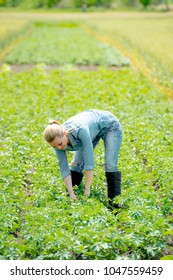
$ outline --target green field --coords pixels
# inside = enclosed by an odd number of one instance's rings
[[[173,177],[172,173],[173,161],[173,144],[172,140],[173,130],[173,112],[172,99],[167,97],[168,89],[171,97],[172,91],[171,83],[165,83],[159,79],[159,70],[154,78],[152,70],[148,71],[147,57],[151,56],[151,64],[157,63],[160,51],[155,47],[155,57],[150,49],[143,47],[144,54],[140,53],[137,44],[132,43],[134,32],[128,32],[128,38],[124,39],[123,30],[134,26],[128,23],[136,20],[139,24],[146,20],[151,22],[156,21],[170,24],[171,19],[162,14],[140,14],[140,20],[138,14],[105,13],[77,14],[36,13],[18,14],[12,13],[11,20],[26,17],[27,22],[32,26],[30,33],[14,39],[10,47],[11,51],[4,55],[2,63],[6,61],[18,64],[20,74],[10,70],[10,65],[2,65],[0,74],[1,132],[1,150],[0,154],[1,166],[0,188],[1,192],[0,200],[1,210],[0,214],[1,226],[0,259],[77,260],[115,260],[119,259],[142,260],[169,258],[173,255],[172,245],[173,241],[173,210],[172,206],[173,196]],[[111,111],[119,118],[123,128],[123,141],[120,153],[119,168],[123,173],[122,194],[116,199],[122,207],[113,213],[108,210],[107,205],[106,183],[104,173],[104,152],[102,143],[95,149],[95,158],[96,168],[90,197],[84,197],[83,192],[84,186],[75,190],[79,200],[75,203],[67,196],[63,182],[60,176],[58,162],[53,150],[44,142],[42,133],[50,118],[54,118],[62,122],[74,114],[88,108],[97,108]],[[85,71],[79,69],[76,60],[70,60],[66,61],[68,52],[61,52],[61,62],[54,62],[55,69],[50,71],[46,65],[52,63],[44,60],[35,61],[30,53],[25,62],[21,61],[20,54],[24,53],[30,43],[34,45],[27,51],[32,51],[35,56],[45,49],[45,37],[49,35],[50,46],[54,47],[55,32],[57,32],[56,44],[62,45],[62,36],[66,45],[69,40],[61,34],[64,30],[77,38],[82,38],[81,29],[85,35],[85,39],[94,45],[92,52],[107,39],[106,45],[114,59],[120,56],[121,62],[125,59],[130,60],[130,64],[120,63],[112,69],[106,61],[99,59],[100,65],[94,61],[92,55],[88,55]],[[171,48],[165,48],[165,65],[163,60],[160,65],[164,81],[168,81],[172,69],[170,64],[171,58]],[[36,42],[44,28],[43,44],[34,49]],[[80,40],[76,39],[79,50],[75,57],[80,59],[83,55]],[[23,71],[22,63],[34,64],[33,69],[28,71]],[[170,34],[160,30],[160,36],[168,39],[171,45]],[[149,33],[144,33],[140,43],[144,44]],[[41,56],[45,59],[55,51],[50,51]],[[119,31],[114,30],[114,25],[117,20]],[[68,156],[70,161],[72,156],[70,152]],[[153,32],[153,42],[156,40]],[[65,28],[58,27],[66,24]],[[18,62],[13,58],[18,57]],[[8,15],[4,13],[2,18]],[[148,32],[153,28],[147,28]],[[122,20],[129,17],[127,21]],[[164,72],[166,66],[168,71]]]
[[[31,36],[16,46],[6,58],[5,62],[12,64],[35,64],[39,63],[52,64],[62,65],[67,64],[90,65],[107,65],[120,66],[129,64],[129,60],[127,59],[119,52],[113,47],[112,47],[106,43],[101,42],[94,37],[83,30],[77,23],[71,22],[50,23],[48,22],[39,22],[32,28],[34,29]]]
[[[149,76],[152,76],[153,81],[155,79],[159,80],[161,84],[169,88],[173,91],[173,55],[172,51],[173,47],[173,38],[172,34],[173,26],[173,19],[172,14],[167,14],[161,17],[156,14],[155,16],[149,16],[151,14],[135,17],[128,14],[123,17],[116,17],[108,19],[104,21],[97,19],[92,19],[89,24],[104,40],[108,39],[112,44],[120,44],[126,54],[127,54],[135,61],[137,56],[139,61],[138,66],[141,70],[146,71]]]
[[[28,20],[15,18],[12,20],[11,21],[5,17],[4,18],[0,16],[0,61],[2,60],[4,56],[9,50],[9,46],[11,46],[12,42],[16,41],[18,39],[25,34],[29,34],[28,33],[30,30],[30,24]]]

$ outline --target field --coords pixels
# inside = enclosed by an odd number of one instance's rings
[[[3,57],[4,53],[3,51],[5,47],[8,47],[8,45],[19,37],[24,34],[29,30],[29,25],[30,27],[29,21],[28,21],[24,19],[14,19],[11,21],[5,17],[3,18],[0,17],[0,51],[1,51],[0,55],[0,59]]]
[[[148,75],[148,77],[152,77],[152,81],[155,80],[159,80],[161,85],[167,88],[168,92],[170,87],[172,92],[173,88],[173,57],[172,53],[173,43],[173,39],[171,35],[173,26],[173,20],[172,15],[166,14],[165,17],[151,16],[150,15],[144,16],[139,16],[135,18],[129,15],[125,17],[119,18],[110,18],[105,21],[98,20],[92,19],[89,24],[92,30],[95,30],[99,34],[103,41],[107,41],[113,44],[120,44],[126,54],[130,55],[135,65]],[[137,57],[140,62],[136,65],[136,61]]]
[[[170,81],[172,70],[172,50],[173,42],[168,29],[167,33],[160,29],[160,38],[167,38],[169,45],[165,44],[164,59],[160,61],[159,71],[153,72],[153,65],[158,65],[161,49],[154,43],[156,36],[151,26],[164,22],[164,26],[172,24],[172,19],[164,14],[142,14],[143,20],[138,14],[110,13],[73,14],[43,13],[38,14],[34,13],[2,13],[1,21],[11,14],[11,21],[25,18],[25,22],[9,46],[3,48],[2,65],[0,74],[1,130],[1,193],[0,200],[1,210],[0,214],[1,226],[0,259],[75,260],[106,260],[124,259],[135,260],[172,259],[173,231],[173,210],[172,206],[173,196],[173,176],[171,171],[173,166],[173,144],[172,140],[173,126],[172,85]],[[119,118],[123,128],[123,141],[120,153],[119,168],[123,173],[122,194],[116,200],[122,207],[111,212],[108,208],[104,171],[103,144],[99,144],[95,151],[95,173],[90,197],[85,197],[83,193],[84,185],[75,190],[79,200],[75,203],[68,197],[60,175],[56,157],[53,150],[44,142],[42,132],[51,117],[63,122],[72,115],[88,108],[96,108],[109,110]],[[140,26],[147,20],[146,33],[143,31],[140,41],[142,52],[135,40],[135,30],[140,33]],[[148,40],[153,38],[153,49],[148,49]],[[137,30],[131,22],[138,21]],[[27,22],[26,32],[20,32]],[[122,33],[127,27],[129,31],[127,35]],[[149,57],[152,67],[148,68]],[[69,161],[73,155],[69,152]],[[104,46],[101,52],[99,46]],[[46,52],[46,43],[49,51]],[[148,35],[149,30],[153,36]],[[159,78],[162,71],[162,79]]]

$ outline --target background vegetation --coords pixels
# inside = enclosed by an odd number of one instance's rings
[[[171,9],[169,5],[173,3],[173,1],[171,0],[21,0],[0,0],[0,5],[4,7],[20,7],[26,9],[37,8],[35,9],[46,8],[67,8],[65,9],[74,8],[79,8],[84,10],[82,11],[86,11],[87,8],[93,7],[97,8],[116,9],[120,7],[126,7],[130,8],[131,7],[133,8],[142,6],[145,8],[149,6],[154,6],[156,7],[160,5],[164,5],[166,10],[167,10]]]

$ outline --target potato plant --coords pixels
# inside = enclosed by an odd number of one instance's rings
[[[102,66],[96,71],[81,71],[73,67],[63,66],[59,70],[47,72],[45,65],[38,65],[32,71],[15,74],[5,65],[0,73],[1,130],[1,155],[0,200],[1,210],[0,215],[1,225],[0,255],[2,259],[68,259],[86,259],[91,260],[100,259],[158,259],[162,257],[169,251],[171,256],[171,240],[173,231],[172,222],[173,178],[172,171],[172,152],[173,146],[172,139],[173,123],[172,125],[173,110],[171,101],[168,99],[141,74],[136,73],[133,69],[121,69],[117,71],[112,71]],[[119,118],[123,128],[123,142],[120,153],[119,166],[123,176],[122,189],[122,195],[115,200],[120,203],[121,208],[112,212],[108,210],[105,176],[104,175],[103,144],[101,141],[95,151],[95,173],[90,197],[83,197],[84,186],[75,189],[79,201],[75,203],[69,199],[60,175],[58,163],[53,149],[44,142],[42,133],[50,118],[58,119],[62,123],[72,115],[87,108],[96,108],[109,110]],[[73,155],[69,152],[69,161]]]

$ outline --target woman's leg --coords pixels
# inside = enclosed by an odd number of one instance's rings
[[[73,160],[70,166],[71,175],[72,179],[72,185],[75,186],[75,185],[79,186],[81,184],[83,176],[83,171],[84,163],[82,153],[82,151],[76,151],[74,155]]]
[[[111,130],[107,132],[103,139],[104,140],[105,152],[105,173],[107,181],[108,195],[109,200],[110,198],[110,205],[114,207],[117,207],[117,205],[113,204],[111,200],[116,196],[120,194],[121,194],[121,173],[118,169],[118,160],[119,152],[122,140],[122,130],[120,124],[117,129]]]
[[[122,130],[120,125],[119,124],[118,128],[107,132],[105,136],[103,137],[105,149],[105,171],[108,172],[114,172],[118,171],[118,160],[119,152],[122,140]]]

